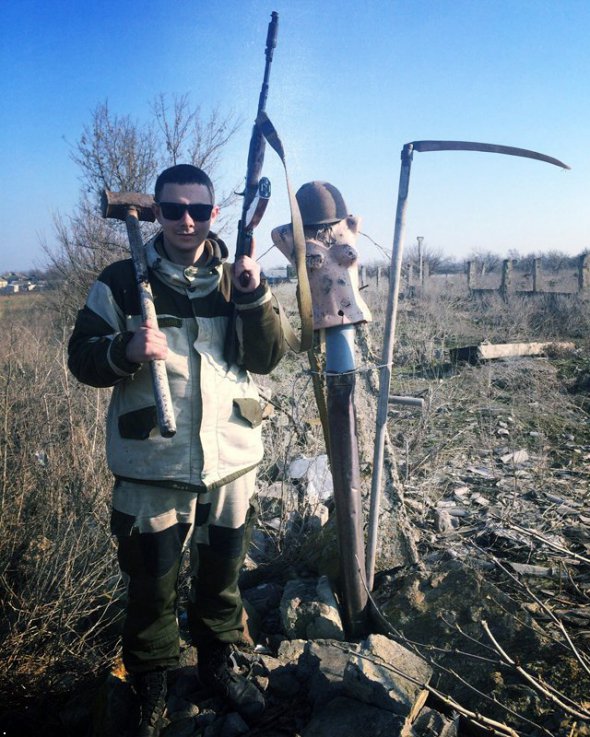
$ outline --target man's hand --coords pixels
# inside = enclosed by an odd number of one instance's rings
[[[251,257],[244,255],[237,259],[233,266],[232,275],[232,281],[236,290],[246,293],[252,292],[260,285],[261,279],[261,269],[259,264]]]
[[[165,359],[168,353],[167,340],[164,333],[147,321],[136,331],[126,347],[126,358],[133,363],[141,363],[159,359]]]

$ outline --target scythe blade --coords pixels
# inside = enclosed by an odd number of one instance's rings
[[[414,141],[410,145],[414,151],[423,152],[453,150],[460,150],[485,152],[515,156],[533,159],[549,163],[564,169],[569,170],[569,166],[557,159],[535,151],[516,147],[494,144],[476,142],[460,141],[428,140]]]

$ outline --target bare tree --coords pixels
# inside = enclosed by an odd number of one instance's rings
[[[214,179],[221,160],[224,148],[240,127],[241,122],[234,113],[222,114],[219,108],[214,108],[206,119],[198,107],[191,108],[188,95],[173,96],[170,102],[166,94],[161,93],[154,100],[151,106],[157,127],[163,139],[165,154],[162,158],[167,160],[167,165],[174,165],[182,161],[191,163],[205,170]]]
[[[405,250],[404,257],[405,262],[419,268],[420,258],[422,259],[422,264],[428,264],[429,273],[434,273],[438,271],[440,266],[444,259],[442,251],[429,245],[427,242],[410,244]]]
[[[222,115],[219,109],[215,108],[206,121],[196,112],[192,143],[190,150],[190,159],[193,164],[208,171],[215,171],[220,162],[222,154],[224,148],[237,131],[241,123],[234,115],[230,117]]]
[[[158,154],[158,142],[153,122],[142,124],[132,120],[129,116],[120,116],[112,114],[106,101],[97,106],[93,112],[90,124],[84,126],[81,137],[71,152],[71,158],[80,167],[83,192],[98,194],[104,189],[119,191],[146,191],[152,184],[161,164]]]
[[[163,150],[161,158],[164,166],[173,165],[181,162],[190,163],[206,171],[214,182],[222,160],[224,149],[241,125],[241,121],[233,112],[222,114],[219,108],[214,108],[207,118],[203,116],[199,107],[191,107],[188,95],[173,96],[170,100],[165,93],[160,93],[154,100],[151,106],[158,130],[163,140]],[[216,229],[222,232],[228,222],[223,212],[236,203],[239,183],[226,192],[216,192],[217,200],[222,209],[222,213],[216,224]]]
[[[480,273],[482,276],[487,273],[496,271],[499,269],[501,262],[501,258],[498,254],[488,250],[479,249],[475,248],[468,257],[468,259],[476,262],[480,269]]]
[[[127,241],[124,226],[116,222],[103,220],[100,214],[99,203],[102,190],[150,192],[157,175],[163,168],[184,161],[204,168],[215,180],[215,171],[221,162],[224,148],[239,128],[240,122],[233,113],[224,115],[216,108],[205,118],[198,107],[192,108],[187,95],[172,98],[171,102],[161,93],[152,104],[152,118],[146,122],[134,121],[131,117],[114,114],[106,101],[97,105],[88,124],[84,126],[79,140],[72,146],[71,158],[79,167],[82,186],[80,200],[73,212],[67,216],[57,214],[54,219],[55,245],[43,244],[49,267],[59,274],[68,286],[68,297],[59,305],[69,317],[74,305],[81,305],[90,284],[107,264],[127,255]],[[218,203],[228,208],[237,198],[234,191],[218,196]],[[155,226],[142,224],[146,238],[155,231]],[[217,224],[223,228],[223,220]]]
[[[174,96],[171,109],[165,94],[161,93],[154,100],[152,104],[152,110],[159,129],[163,137],[165,148],[171,165],[175,165],[181,162],[191,127],[195,122],[197,111],[190,109],[188,95]]]
[[[542,255],[543,268],[555,271],[556,272],[563,269],[571,268],[575,268],[577,265],[578,256],[571,256],[559,250],[550,250]]]

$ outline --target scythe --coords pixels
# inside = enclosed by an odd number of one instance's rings
[[[431,140],[422,140],[405,144],[401,153],[401,166],[391,262],[388,301],[386,310],[384,342],[381,363],[374,453],[366,563],[366,577],[369,590],[373,586],[383,465],[386,427],[391,376],[391,369],[397,314],[405,223],[411,165],[414,151],[425,152],[450,150],[455,151],[478,151],[522,157],[542,161],[566,169],[571,168],[558,159],[530,150],[508,146],[476,142]]]

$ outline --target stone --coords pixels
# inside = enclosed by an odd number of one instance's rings
[[[438,532],[443,533],[452,531],[459,527],[459,519],[456,517],[451,515],[447,509],[438,509],[435,511],[436,527]]]
[[[344,697],[339,697],[334,699],[315,715],[301,732],[301,737],[358,737],[362,735],[369,735],[373,737],[393,737],[400,734],[404,720],[391,712]]]
[[[293,640],[284,640],[280,645],[277,652],[278,658],[282,661],[287,661],[289,662],[298,661],[300,657],[305,651],[308,644],[306,640],[300,639]]]
[[[279,606],[283,590],[280,584],[273,582],[265,582],[242,592],[243,599],[249,603],[258,613],[263,618],[269,611]]]
[[[429,680],[432,674],[432,669],[423,659],[394,641],[382,635],[371,635],[362,644],[358,655],[351,656],[344,673],[344,691],[347,696],[395,713],[403,717],[410,716],[416,703],[423,698],[424,686]]]
[[[310,581],[300,579],[288,582],[284,590],[280,605],[281,621],[286,635],[291,639],[329,639],[344,640],[344,632],[339,609],[327,577],[322,575],[319,579]]]
[[[333,496],[333,483],[327,455],[321,454],[314,458],[301,457],[292,461],[289,467],[289,477],[299,482],[305,490],[306,503],[313,505],[320,501],[325,501],[329,499]]]
[[[428,707],[424,707],[412,725],[414,730],[418,735],[422,735],[436,737],[457,737],[459,733],[459,717],[452,719]]]
[[[350,650],[357,651],[359,646],[352,644],[348,645],[346,651],[335,641],[321,640],[308,642],[304,656],[301,660],[299,670],[302,676],[306,676],[309,692],[309,699],[316,709],[322,706],[343,693],[343,679],[345,670],[351,655]]]
[[[193,737],[196,733],[197,725],[194,718],[184,718],[179,720],[174,721],[171,723],[161,731],[161,737]]]
[[[285,665],[270,672],[268,688],[274,695],[280,698],[291,698],[301,690],[301,684],[297,675],[297,668],[293,665]]]
[[[223,724],[218,737],[236,737],[247,733],[251,730],[248,725],[238,713],[233,712],[228,714],[227,714],[223,722]]]
[[[184,719],[192,718],[198,715],[200,711],[197,705],[173,693],[167,698],[167,711],[170,721],[175,722]]]
[[[506,465],[517,465],[525,463],[529,460],[529,455],[527,451],[523,449],[517,451],[505,454],[501,458],[502,463]]]

